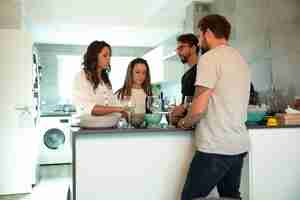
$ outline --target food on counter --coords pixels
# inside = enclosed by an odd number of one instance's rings
[[[268,117],[267,122],[266,126],[267,124],[267,127],[275,127],[279,125],[278,121],[276,117],[272,116],[273,117]]]

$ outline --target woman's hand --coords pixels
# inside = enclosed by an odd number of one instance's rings
[[[122,116],[122,118],[125,118],[128,122],[128,112],[123,109],[121,112],[120,110],[120,112]]]

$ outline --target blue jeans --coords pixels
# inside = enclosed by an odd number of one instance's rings
[[[236,155],[229,155],[213,154],[196,151],[192,161],[190,167],[186,180],[182,193],[181,200],[192,200],[193,198],[206,197],[216,185],[220,197],[224,197],[237,199],[241,199],[239,190],[241,179],[241,174],[243,163],[244,156],[248,153],[244,153]]]

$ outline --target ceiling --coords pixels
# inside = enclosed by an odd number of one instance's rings
[[[182,31],[182,29],[185,13],[185,7],[193,0],[112,0],[50,0],[46,1],[42,0],[23,0],[24,6],[24,13],[26,24],[32,30],[34,41],[41,43],[68,44],[80,44],[85,45],[94,40],[104,40],[115,46],[145,46],[150,47],[158,44],[170,36]],[[211,0],[200,0],[203,2],[211,2]]]

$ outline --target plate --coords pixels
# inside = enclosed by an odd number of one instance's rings
[[[102,115],[104,116],[99,116],[83,115],[79,117],[80,120],[79,125],[80,127],[87,128],[108,128],[115,127],[121,117],[121,114],[119,113],[110,113],[112,114]]]

